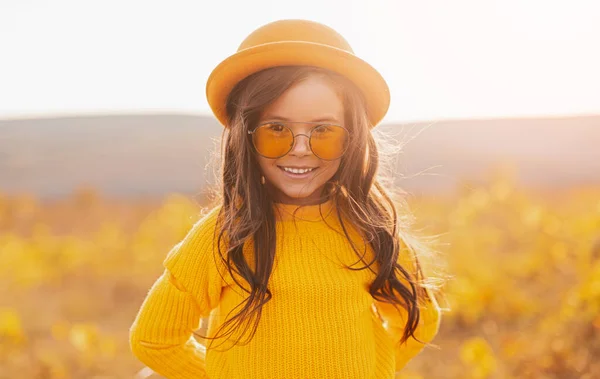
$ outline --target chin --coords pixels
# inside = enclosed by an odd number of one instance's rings
[[[302,199],[310,197],[312,197],[315,195],[315,191],[308,191],[302,190],[304,191],[282,191],[283,195],[290,198],[298,199]]]
[[[277,188],[276,191],[280,194],[276,197],[280,200],[291,199],[295,200],[300,201],[307,199],[313,199],[318,198],[320,193],[322,189],[322,185],[321,187],[314,189],[299,189],[295,190],[288,188],[284,190]]]

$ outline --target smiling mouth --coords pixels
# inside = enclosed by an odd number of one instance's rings
[[[314,167],[309,169],[297,169],[285,168],[281,166],[277,167],[287,176],[293,178],[304,178],[309,176],[313,173],[318,169],[318,167]]]

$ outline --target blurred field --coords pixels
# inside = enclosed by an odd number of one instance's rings
[[[445,314],[440,333],[435,341],[439,349],[428,348],[405,368],[404,379],[447,378],[600,378],[600,187],[586,187],[542,193],[518,189],[507,177],[475,187],[463,184],[464,191],[448,197],[433,196],[411,199],[423,234],[441,234],[440,245],[448,272],[454,277],[445,288],[447,304],[452,310]],[[103,197],[92,189],[81,189],[68,198],[42,201],[26,194],[0,196],[0,378],[130,378],[144,367],[129,352],[128,329],[149,287],[161,271],[161,262],[170,247],[187,233],[200,209],[196,201],[188,196],[174,194],[161,200],[118,201]]]

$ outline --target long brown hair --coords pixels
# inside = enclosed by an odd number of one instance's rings
[[[359,268],[347,267],[353,270],[370,269],[377,262],[379,270],[369,289],[373,298],[402,307],[407,311],[408,319],[400,344],[413,336],[421,316],[418,307],[427,295],[424,286],[423,275],[417,260],[417,271],[398,265],[398,254],[409,254],[411,249],[401,237],[402,227],[394,201],[379,179],[380,154],[371,129],[363,96],[350,80],[329,71],[309,66],[284,66],[266,69],[248,77],[236,85],[227,100],[228,128],[224,129],[221,145],[222,173],[221,194],[217,196],[222,206],[219,215],[218,242],[220,258],[236,283],[248,293],[238,313],[223,323],[214,337],[200,336],[207,339],[215,339],[231,335],[245,321],[252,322],[251,339],[256,331],[262,306],[272,298],[268,283],[274,265],[276,220],[271,197],[261,184],[259,166],[247,131],[255,127],[264,108],[273,102],[295,83],[312,75],[318,75],[328,79],[343,99],[346,126],[350,132],[349,148],[341,159],[338,171],[327,183],[323,198],[332,197],[340,224],[353,249],[362,261],[362,254],[354,245],[349,235],[347,221],[370,243],[375,254],[374,260]],[[244,244],[251,239],[254,247],[254,262],[247,262],[243,253]],[[244,279],[250,289],[235,280],[236,275]],[[220,251],[225,240],[226,251]],[[400,279],[410,284],[405,286]],[[226,326],[227,331],[219,335]]]

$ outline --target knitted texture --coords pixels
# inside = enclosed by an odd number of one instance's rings
[[[273,297],[263,307],[256,333],[249,343],[235,346],[220,339],[214,341],[197,339],[191,333],[199,327],[200,318],[208,317],[207,335],[212,337],[223,322],[240,310],[247,293],[238,286],[221,261],[216,248],[218,232],[216,223],[219,207],[213,209],[193,226],[185,238],[169,252],[164,262],[164,271],[150,289],[130,330],[130,346],[135,356],[155,372],[170,379],[236,379],[240,378],[269,379],[321,378],[326,379],[390,379],[426,346],[410,338],[404,345],[397,345],[406,322],[406,314],[400,306],[400,312],[390,304],[375,301],[367,289],[376,275],[368,269],[359,271],[347,269],[343,266],[363,267],[343,232],[331,200],[323,204],[301,207],[295,216],[290,215],[298,206],[276,203],[276,249],[274,266],[268,285]],[[429,298],[421,308],[420,323],[414,335],[422,341],[430,342],[438,332],[441,318],[440,308],[430,292]],[[349,224],[345,223],[352,240],[361,252],[366,249],[365,263],[373,257],[372,249]],[[251,240],[244,245],[244,255],[253,269],[253,244]],[[414,270],[413,263],[401,254],[401,263],[408,271]],[[239,283],[249,290],[248,284],[235,274]],[[241,334],[234,334],[230,339],[234,342]],[[220,249],[225,252],[223,241]]]

